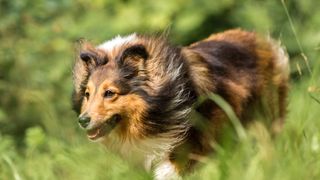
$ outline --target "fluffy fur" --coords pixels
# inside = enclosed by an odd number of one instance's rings
[[[214,93],[225,99],[231,106],[243,124],[250,122],[256,113],[262,114],[269,120],[267,124],[274,133],[281,131],[285,116],[288,73],[288,59],[285,52],[278,43],[268,38],[263,38],[252,32],[248,32],[237,29],[213,35],[208,38],[185,47],[174,47],[163,37],[153,37],[134,34],[126,37],[119,36],[96,47],[87,42],[82,42],[78,57],[75,62],[73,73],[74,85],[73,102],[75,111],[79,114],[81,126],[86,130],[89,138],[93,140],[99,141],[118,153],[134,162],[154,171],[155,179],[164,179],[177,178],[182,174],[191,170],[197,161],[195,157],[203,157],[213,150],[209,143],[218,140],[223,131],[223,126],[227,124],[228,118],[221,108],[214,101],[207,100],[198,106],[193,106],[199,97]],[[206,128],[199,128],[195,114],[202,117],[199,124],[204,124]]]

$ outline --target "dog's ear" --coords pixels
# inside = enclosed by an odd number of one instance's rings
[[[136,45],[129,47],[122,52],[118,60],[118,64],[119,66],[125,73],[123,76],[128,79],[136,75],[139,71],[143,71],[145,68],[145,62],[149,57],[149,55],[146,49],[143,45]]]
[[[144,46],[142,45],[135,45],[130,47],[129,47],[122,52],[120,56],[120,60],[119,63],[121,64],[128,63],[133,64],[141,62],[139,61],[143,61],[147,60],[149,55],[148,54]]]
[[[85,50],[81,50],[78,56],[79,60],[83,61],[82,62],[85,66],[88,71],[91,71],[96,67],[102,64],[101,59],[97,53],[97,52],[94,51],[90,49],[83,49]]]

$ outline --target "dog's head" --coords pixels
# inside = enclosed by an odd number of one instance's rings
[[[113,42],[106,43],[96,48],[87,43],[83,43],[75,63],[73,72],[74,86],[73,102],[74,108],[79,115],[79,125],[86,130],[88,137],[92,140],[96,140],[107,135],[112,131],[116,131],[119,136],[141,136],[143,133],[143,124],[142,120],[147,107],[146,103],[141,96],[134,92],[138,91],[142,81],[138,79],[145,78],[144,69],[145,63],[148,59],[148,53],[143,45],[127,41],[119,43],[116,38]]]

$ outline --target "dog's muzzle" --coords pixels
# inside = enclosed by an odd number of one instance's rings
[[[97,126],[91,128],[87,130],[87,135],[89,139],[94,140],[95,140],[108,134],[115,128],[120,121],[121,120],[121,116],[119,115],[114,115],[109,119],[107,120],[103,123]]]

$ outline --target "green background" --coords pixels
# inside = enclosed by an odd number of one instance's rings
[[[70,102],[72,89],[71,73],[76,41],[80,38],[85,38],[97,44],[101,43],[119,34],[124,35],[134,32],[150,34],[168,31],[170,40],[175,44],[185,45],[204,38],[213,33],[237,27],[269,35],[281,41],[290,54],[291,81],[287,123],[284,131],[275,141],[265,136],[258,135],[257,130],[248,131],[248,139],[240,141],[235,146],[227,145],[213,156],[206,160],[197,172],[187,177],[193,179],[320,179],[320,88],[319,84],[320,56],[320,0],[289,0],[285,1],[275,0],[164,0],[158,1],[124,0],[120,1],[110,0],[0,0],[0,179],[150,179],[151,175],[112,154],[99,145],[89,142],[78,126],[76,114],[72,111]],[[258,132],[264,132],[258,127]]]

